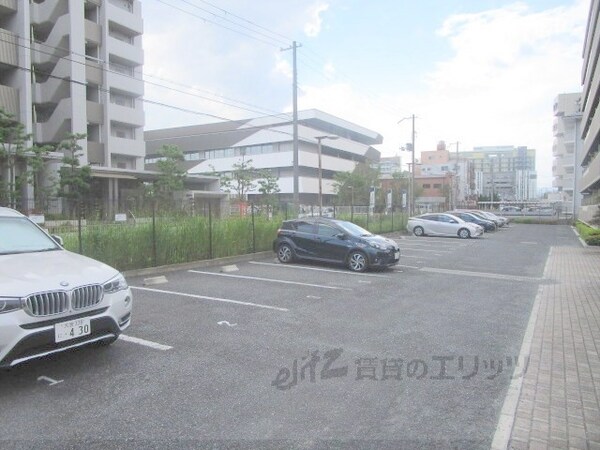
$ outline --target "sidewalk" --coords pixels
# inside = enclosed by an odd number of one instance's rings
[[[540,286],[532,314],[533,333],[529,350],[530,359],[527,371],[522,379],[508,449],[600,449],[600,248],[588,247],[553,247],[548,259],[544,276],[545,282]]]

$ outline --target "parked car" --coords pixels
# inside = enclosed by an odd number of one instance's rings
[[[273,243],[273,249],[281,263],[288,263],[300,259],[321,261],[345,264],[351,271],[362,272],[370,268],[380,268],[392,266],[398,263],[400,256],[400,249],[395,241],[378,235],[374,235],[352,222],[322,218],[305,218],[284,221]]]
[[[496,215],[496,214],[489,211],[485,211],[477,210],[474,212],[476,212],[482,215],[486,218],[488,218],[495,221],[499,223],[498,227],[503,227],[509,224],[509,219],[505,217]]]
[[[520,212],[521,210],[521,208],[520,207],[512,206],[502,206],[501,209],[501,211],[506,212]]]
[[[427,235],[434,236],[457,236],[461,238],[470,238],[482,235],[484,231],[483,227],[476,224],[467,222],[460,218],[446,213],[428,213],[409,218],[407,225],[407,230],[417,236],[423,236]]]
[[[70,252],[64,249],[60,238],[51,236],[25,216],[12,209],[0,207],[0,367],[7,368],[27,361],[95,343],[108,345],[116,340],[122,331],[130,325],[132,310],[132,295],[123,275],[113,268],[87,257]]]
[[[485,232],[495,231],[497,230],[497,226],[493,221],[484,219],[475,215],[471,213],[459,211],[449,211],[448,214],[451,214],[467,222],[473,223],[479,225],[483,227]]]

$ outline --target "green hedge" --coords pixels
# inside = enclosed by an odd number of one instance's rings
[[[588,226],[588,225],[582,222],[577,222],[576,227],[582,239],[589,245],[600,245],[600,229]]]

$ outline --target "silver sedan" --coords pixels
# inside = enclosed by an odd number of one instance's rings
[[[440,213],[429,213],[409,218],[407,225],[407,230],[417,236],[423,236],[427,235],[434,236],[446,236],[459,237],[464,239],[481,236],[484,231],[482,227],[473,223],[472,224],[450,214]]]

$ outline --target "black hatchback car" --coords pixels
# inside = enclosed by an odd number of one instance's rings
[[[381,236],[372,234],[366,230],[350,222],[323,218],[305,218],[284,221],[273,243],[273,249],[281,263],[288,263],[298,259],[303,259],[346,264],[351,271],[362,272],[369,268],[380,268],[392,266],[398,263],[400,256],[400,250],[396,242]]]

